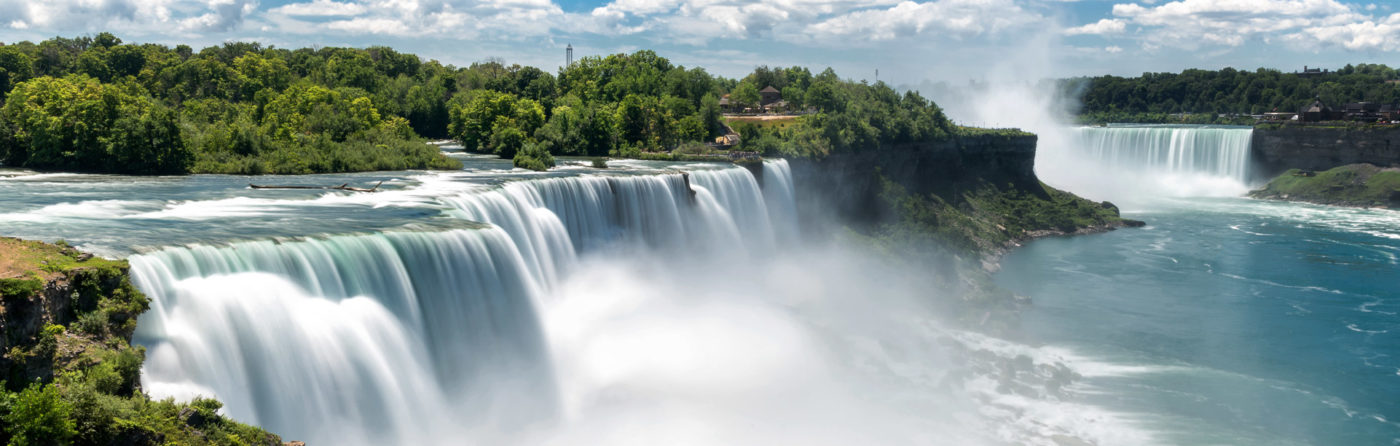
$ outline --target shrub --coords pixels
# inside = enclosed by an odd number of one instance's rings
[[[552,155],[546,150],[535,144],[526,144],[525,147],[515,154],[513,160],[513,165],[517,167],[539,171],[545,171],[555,166],[555,161]]]
[[[10,412],[3,417],[11,437],[9,445],[34,445],[64,443],[75,434],[75,425],[71,418],[72,406],[61,399],[57,388],[52,385],[34,383],[19,393],[10,405]]]

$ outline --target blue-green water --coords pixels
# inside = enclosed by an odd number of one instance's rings
[[[1023,314],[1023,338],[1061,353],[1085,376],[1073,385],[1082,402],[1123,414],[1158,444],[1400,444],[1400,240],[1400,212],[1338,208],[1237,199],[1184,199],[1155,202],[1127,215],[1150,222],[1146,228],[1121,230],[1101,235],[1035,241],[1005,257],[999,279],[1001,284],[1034,301]]]

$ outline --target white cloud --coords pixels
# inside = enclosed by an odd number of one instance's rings
[[[1080,35],[1084,34],[1099,35],[1119,34],[1125,31],[1126,27],[1126,21],[1117,19],[1102,19],[1097,22],[1067,29],[1063,32],[1067,35]]]
[[[23,0],[0,0],[0,23],[8,23],[11,28],[41,30],[56,28],[73,29],[128,29],[133,25],[168,22],[171,18],[171,0],[45,0],[41,1]],[[186,0],[181,2],[197,8],[197,3]]]
[[[1143,28],[1138,34],[1144,48],[1178,48],[1192,50],[1205,46],[1239,47],[1252,40],[1270,44],[1286,43],[1296,49],[1313,50],[1334,47],[1356,50],[1396,50],[1397,31],[1392,19],[1379,20],[1360,11],[1374,8],[1345,4],[1335,0],[1176,0],[1156,6],[1127,3],[1115,4],[1112,9],[1113,19],[1102,19],[1098,24],[1111,20],[1118,20]],[[1088,25],[1070,31],[1089,31]]]
[[[1315,50],[1328,46],[1338,46],[1351,50],[1367,50],[1400,51],[1400,14],[1394,14],[1379,22],[1367,20],[1362,22],[1304,28],[1301,32],[1289,36],[1288,40],[1296,46]]]
[[[222,32],[234,30],[243,23],[245,17],[257,10],[258,2],[254,0],[208,0],[207,6],[210,12],[201,15],[180,20],[180,29],[184,31],[203,32]]]
[[[865,9],[847,13],[807,26],[805,31],[808,36],[820,39],[886,40],[913,35],[950,35],[954,37],[995,33],[1044,20],[1041,16],[1024,10],[1011,0],[935,0],[922,3],[905,1],[886,9]]]
[[[368,10],[365,5],[352,2],[338,2],[331,0],[315,0],[309,3],[292,3],[270,10],[271,13],[295,16],[356,16],[364,13]]]
[[[1113,46],[1108,46],[1104,48],[1104,51],[1111,54],[1121,53],[1124,49],[1120,47],[1115,45],[1111,45]]]

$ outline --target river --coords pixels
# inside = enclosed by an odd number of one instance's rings
[[[1076,145],[1041,148],[1037,170],[1046,181],[1097,199],[1111,199],[1149,226],[1097,235],[1034,241],[1004,257],[998,282],[1031,300],[1018,329],[1003,339],[951,328],[932,301],[958,299],[922,265],[898,264],[843,243],[804,235],[786,162],[765,162],[762,183],[745,169],[712,164],[615,161],[604,171],[576,159],[547,174],[512,169],[508,161],[454,153],[466,166],[460,172],[394,172],[276,177],[220,176],[140,177],[0,171],[0,234],[67,242],[107,256],[130,259],[135,285],[152,297],[152,309],[140,319],[135,341],[147,348],[142,388],[156,397],[216,396],[226,403],[224,414],[312,444],[1119,444],[1393,444],[1400,436],[1400,341],[1395,343],[1400,213],[1233,199],[1249,185],[1247,128],[1126,127],[1071,130]],[[247,183],[369,186],[384,182],[380,193],[248,189]]]

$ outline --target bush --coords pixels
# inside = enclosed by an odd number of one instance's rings
[[[527,144],[524,148],[514,155],[513,162],[513,166],[538,171],[545,171],[555,166],[555,160],[551,154],[546,150],[535,144]]]
[[[591,160],[591,166],[594,168],[604,169],[608,168],[607,158],[600,157],[596,157]]]
[[[63,443],[75,435],[75,424],[71,418],[72,406],[62,400],[57,388],[52,385],[34,383],[15,396],[4,419],[10,438],[9,445],[37,445]]]

